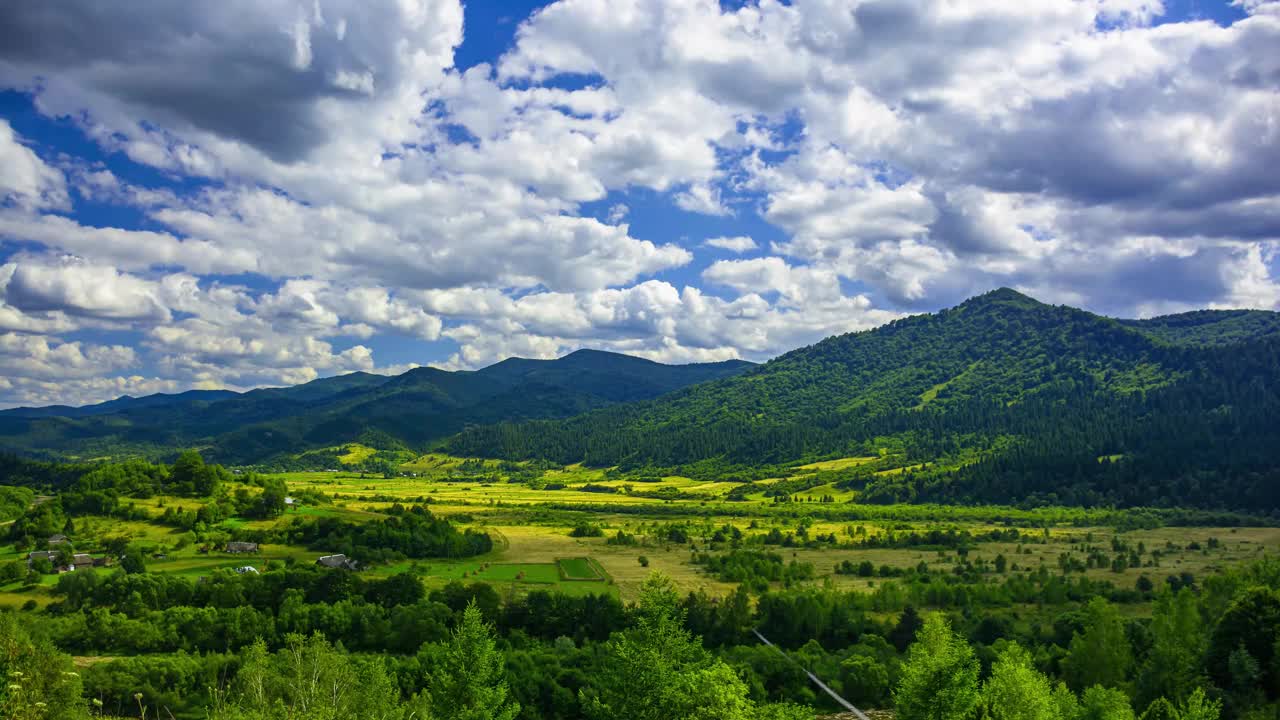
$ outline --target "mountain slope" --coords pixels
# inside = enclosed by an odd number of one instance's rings
[[[786,463],[832,456],[895,454],[897,471],[863,478],[866,499],[1017,500],[1054,495],[1059,501],[1140,503],[1154,494],[1137,485],[1148,480],[1199,503],[1216,501],[1205,480],[1236,482],[1237,497],[1278,505],[1269,484],[1280,464],[1280,360],[1275,313],[1174,316],[1146,321],[1119,321],[1072,308],[1048,306],[1004,288],[935,314],[906,318],[873,330],[829,338],[735,377],[691,387],[653,401],[614,407],[563,421],[472,428],[448,443],[454,453],[515,458],[540,457],[602,465],[682,467],[683,472],[713,473],[736,464]]]
[[[252,463],[374,436],[380,445],[416,447],[464,429],[468,425],[502,420],[564,417],[624,401],[652,398],[693,383],[729,376],[753,366],[743,361],[687,365],[666,365],[624,355],[594,351],[580,351],[554,361],[511,359],[478,371],[451,372],[420,367],[394,377],[357,373],[321,379],[294,387],[260,389],[241,394],[218,395],[214,402],[177,401],[174,396],[123,399],[87,408],[50,408],[0,412],[0,447],[21,452],[68,456],[163,455],[181,447],[200,446],[210,458],[227,463]]]

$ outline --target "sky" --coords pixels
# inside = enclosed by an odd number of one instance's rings
[[[94,403],[125,394],[292,384],[351,371],[397,373],[418,365],[471,370],[510,356],[549,358],[589,346],[675,363],[771,357],[830,335],[861,330],[1007,285],[1042,300],[1133,318],[1212,307],[1280,309],[1280,2],[1276,0],[561,0],[557,2],[425,0],[227,0],[211,3],[48,1],[0,4],[0,406]]]

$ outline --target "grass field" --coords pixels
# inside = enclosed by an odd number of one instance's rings
[[[588,558],[564,558],[556,560],[560,576],[566,580],[582,580],[597,581],[605,579]]]

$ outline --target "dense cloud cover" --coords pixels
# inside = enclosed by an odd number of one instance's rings
[[[1280,3],[1248,0],[1220,7],[1228,21],[1169,16],[1159,0],[969,0],[811,0],[720,3],[710,0],[559,0],[516,22],[515,38],[487,61],[458,68],[454,58],[471,28],[458,0],[89,3],[49,0],[0,5],[0,88],[22,92],[35,117],[58,133],[19,132],[15,118],[0,117],[0,405],[99,401],[119,394],[288,383],[351,370],[395,372],[407,366],[376,360],[375,351],[451,368],[475,367],[512,355],[550,357],[585,345],[673,361],[763,358],[832,333],[861,329],[1000,285],[1109,313],[1146,315],[1205,306],[1280,307],[1280,52]]]

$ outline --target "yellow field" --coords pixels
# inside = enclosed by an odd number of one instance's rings
[[[811,470],[836,470],[877,461],[880,457],[850,457],[838,459],[816,462],[798,466],[798,469]]]
[[[621,492],[622,486],[630,486],[634,491],[643,492],[669,487],[688,492],[696,491],[701,486],[714,486],[716,494],[724,494],[729,486],[723,483],[696,483],[686,478],[669,478],[660,483],[642,483],[602,480],[593,484],[619,488],[617,493],[584,492],[571,486],[561,490],[534,489],[524,484],[511,483],[451,482],[434,481],[426,478],[402,477],[387,479],[371,476],[363,478],[348,472],[307,472],[284,474],[290,489],[296,491],[308,490],[323,492],[338,499],[390,498],[394,501],[409,502],[422,498],[437,502],[468,505],[568,503],[605,503],[648,504],[665,502],[659,499],[640,497]],[[548,475],[554,478],[557,471],[550,471]]]

